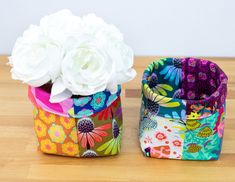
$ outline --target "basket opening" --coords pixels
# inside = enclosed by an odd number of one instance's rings
[[[155,61],[149,74],[147,78],[147,83],[149,87],[153,92],[166,97],[177,98],[187,100],[203,100],[208,99],[211,95],[216,94],[216,92],[221,85],[221,82],[223,82],[223,79],[226,78],[222,71],[216,64],[206,60],[202,60],[194,58],[182,58],[184,59],[176,58],[170,58],[163,60]]]
[[[39,87],[41,88],[41,89],[49,94],[51,93],[52,85],[53,84],[49,82]],[[80,98],[84,96],[78,95],[72,95],[71,97],[72,99],[76,98]]]

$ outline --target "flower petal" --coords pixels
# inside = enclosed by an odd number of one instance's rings
[[[93,137],[91,138],[94,138],[95,141],[100,142],[102,141],[102,137],[97,134],[93,132],[88,133],[91,134],[89,135]]]
[[[85,148],[87,147],[87,134],[84,134],[82,138],[82,147]]]
[[[87,139],[89,143],[90,147],[94,147],[94,140],[91,134],[93,134],[91,132],[89,133],[87,133]]]
[[[112,150],[115,143],[115,140],[112,140],[112,142],[107,148],[104,154],[109,154]]]
[[[136,75],[136,71],[133,69],[131,68],[125,71],[123,71],[116,73],[116,80],[118,84],[121,84],[129,81],[133,79],[133,77],[134,79]]]
[[[96,130],[106,130],[110,128],[111,126],[110,122],[109,124],[107,124],[97,127]]]
[[[102,145],[98,148],[97,147],[97,151],[102,151],[106,149],[113,141],[115,139],[112,139]]]
[[[78,135],[78,142],[80,142],[84,134],[82,133],[78,133],[77,137]]]
[[[93,129],[93,132],[103,137],[108,135],[107,132],[95,129],[94,131]]]
[[[115,140],[114,143],[113,148],[111,153],[112,155],[117,154],[118,146],[118,140]]]
[[[52,87],[50,99],[50,102],[55,103],[56,103],[60,102],[66,99],[71,97],[72,96],[72,92],[67,89],[63,83],[61,79],[62,78],[58,78],[54,83]]]
[[[117,82],[114,80],[112,80],[112,81],[108,83],[106,89],[110,91],[112,93],[110,94],[114,94],[117,93],[118,89],[117,90],[118,86],[117,88]]]

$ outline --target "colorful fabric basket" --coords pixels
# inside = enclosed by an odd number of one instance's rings
[[[122,110],[120,96],[121,89],[119,86],[117,94],[112,94],[107,91],[99,92],[93,95],[75,98],[71,98],[59,103],[49,103],[50,93],[41,88],[28,87],[28,95],[34,106],[34,120],[35,130],[39,144],[39,148],[43,153],[77,157],[90,157],[116,155],[120,152],[122,132]]]
[[[192,58],[185,58],[181,59],[175,58],[165,58],[154,62],[148,66],[143,75],[142,82],[142,99],[140,119],[140,124],[139,137],[142,150],[145,156],[157,158],[164,158],[188,160],[215,160],[219,157],[221,150],[224,128],[225,106],[225,102],[227,91],[227,77],[223,71],[214,63],[207,60]]]

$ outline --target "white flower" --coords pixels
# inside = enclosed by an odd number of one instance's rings
[[[137,73],[132,69],[133,63],[133,51],[124,43],[123,36],[115,26],[105,23],[102,18],[96,17],[93,13],[81,18],[73,15],[69,10],[63,10],[42,18],[39,26],[32,25],[29,29],[25,31],[22,37],[18,38],[12,52],[12,56],[8,59],[12,67],[12,78],[21,80],[34,87],[38,87],[48,82],[52,82],[52,88],[50,102],[59,102],[74,95],[90,95],[106,89],[113,93],[117,92],[117,86],[134,78]]]
[[[70,11],[65,9],[66,10],[62,10],[50,15],[43,17],[40,21],[40,27],[46,36],[53,40],[54,41],[60,43],[63,47],[63,45],[67,40],[69,36],[76,36],[79,34],[81,34],[81,18],[77,16],[74,16]]]
[[[75,47],[66,53],[66,55],[61,65],[62,69],[61,79],[58,79],[55,83],[56,86],[60,85],[59,89],[66,92],[62,94],[58,94],[57,89],[53,85],[51,97],[51,102],[58,102],[58,98],[64,99],[70,97],[72,94],[77,95],[90,95],[97,92],[105,90],[108,82],[112,75],[114,70],[114,65],[105,50],[99,42],[92,42],[89,41],[81,43],[76,47]],[[56,90],[57,94],[53,94]],[[67,93],[67,96],[64,94]],[[69,94],[68,89],[70,92]]]
[[[52,88],[51,98],[50,102],[59,102],[73,95],[90,95],[103,90],[107,89],[113,93],[117,92],[117,86],[134,78],[137,73],[132,69],[133,63],[133,52],[123,41],[123,37],[119,30],[115,26],[107,24],[101,19],[92,14],[91,14],[82,18],[82,33],[77,36],[70,36],[66,44],[67,49],[65,57],[61,64],[62,68],[62,73],[60,78],[55,83]]]
[[[114,66],[115,70],[111,78],[108,83],[107,88],[109,90],[114,94],[117,90],[117,85],[124,83],[134,78],[136,74],[135,70],[133,69],[132,69],[134,57],[133,56],[133,52],[131,48],[124,43],[123,36],[119,30],[113,25],[107,24],[104,23],[103,26],[99,26],[99,30],[97,29],[95,36],[97,40],[103,42],[104,48],[106,50],[113,61]],[[98,18],[94,15],[89,15],[86,18],[89,22],[93,22]],[[91,26],[95,23],[89,23],[92,24]],[[100,19],[100,24],[102,24]],[[91,20],[94,19],[93,21]]]
[[[62,59],[63,52],[58,45],[57,45],[45,36],[39,26],[31,25],[28,30],[25,31],[22,37],[18,38],[13,49],[11,57],[9,57],[9,63],[12,67],[11,71],[13,80],[14,79],[22,80],[23,82],[35,87],[40,86],[50,81],[54,81],[58,77],[60,73],[60,63]]]

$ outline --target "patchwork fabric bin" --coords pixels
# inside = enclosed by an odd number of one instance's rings
[[[120,96],[121,88],[118,86],[118,92],[112,95],[111,93],[107,91],[99,92],[93,95],[68,99],[59,103],[49,103],[50,94],[51,93],[42,88],[28,87],[28,96],[34,106],[34,125],[39,144],[39,148],[43,153],[77,157],[90,157],[116,155],[120,152],[122,132],[122,110]]]
[[[188,160],[216,160],[220,156],[224,130],[225,104],[227,89],[227,77],[223,71],[214,63],[207,60],[192,58],[165,58],[154,62],[148,66],[143,75],[142,82],[142,100],[140,118],[140,122],[139,137],[142,150],[145,156],[157,158],[164,158]]]

